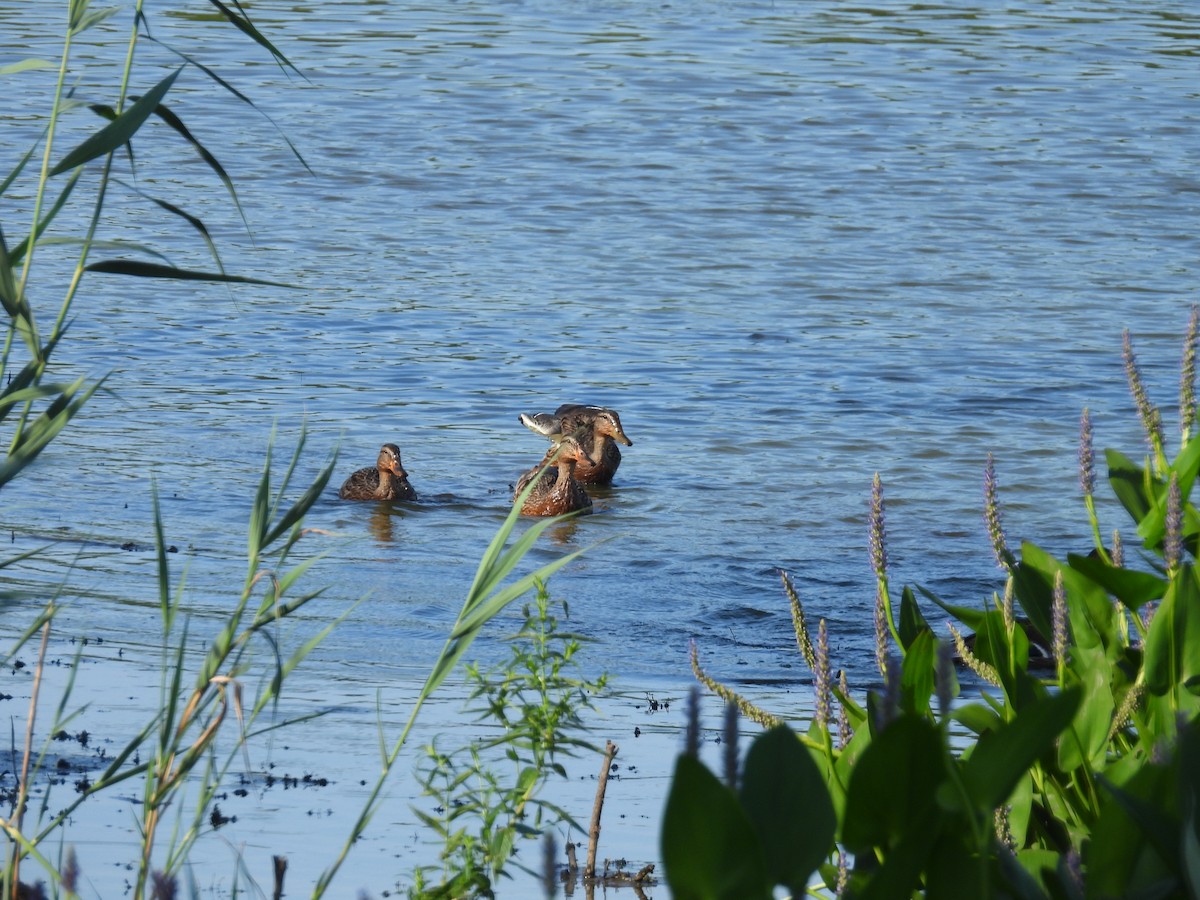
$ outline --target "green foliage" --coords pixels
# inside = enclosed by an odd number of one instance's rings
[[[7,449],[0,461],[0,489],[31,464],[104,384],[105,377],[55,381],[49,372],[59,356],[74,302],[87,278],[109,275],[268,285],[280,283],[226,272],[206,224],[179,204],[136,187],[174,181],[137,177],[135,148],[147,140],[182,140],[226,189],[239,215],[243,213],[232,181],[212,151],[191,132],[172,102],[177,83],[198,75],[255,109],[250,98],[191,55],[163,44],[182,61],[139,96],[133,92],[135,50],[140,41],[154,39],[140,0],[136,0],[125,43],[125,61],[110,98],[76,96],[77,86],[107,82],[85,69],[106,54],[72,58],[75,38],[121,11],[122,6],[91,10],[89,0],[70,0],[60,56],[53,62],[30,58],[2,67],[0,77],[10,81],[29,69],[58,68],[44,128],[0,182],[0,198],[31,198],[28,232],[13,242],[6,236],[21,232],[6,222],[0,229],[0,303],[7,328],[0,355],[0,432]],[[289,556],[304,535],[304,517],[325,489],[335,461],[331,460],[310,485],[292,485],[304,445],[303,435],[281,479],[274,474],[270,447],[250,513],[245,582],[199,660],[184,652],[191,636],[182,587],[173,582],[156,497],[154,518],[162,641],[160,705],[89,786],[53,817],[44,801],[34,821],[26,821],[28,786],[43,764],[49,745],[34,746],[40,678],[34,680],[14,815],[0,822],[8,848],[0,885],[3,896],[18,896],[22,862],[35,861],[50,880],[53,895],[74,895],[77,886],[43,850],[48,840],[65,845],[72,812],[89,799],[120,784],[141,780],[140,858],[132,896],[160,895],[151,878],[175,879],[202,830],[218,787],[250,738],[293,723],[261,720],[274,709],[288,676],[341,619],[335,619],[299,647],[288,652],[275,633],[279,623],[321,595],[321,591],[296,594],[297,583],[319,557],[313,556],[289,567]],[[508,547],[520,511],[518,502],[488,548],[445,648],[426,681],[402,735],[384,756],[381,773],[343,849],[312,892],[322,896],[375,810],[384,784],[422,705],[449,675],[484,626],[509,604],[578,554],[568,555],[506,584],[506,580],[552,519],[529,528]],[[205,243],[216,271],[177,268],[155,249],[99,234],[108,193],[123,189],[174,217]],[[517,740],[509,748],[530,758],[517,783],[538,811],[551,808],[533,799],[547,766],[573,744],[564,736],[580,706],[547,694],[539,717],[518,692],[501,706],[520,710],[522,721],[542,730],[536,752]],[[30,299],[42,248],[69,248],[75,254],[72,277],[56,309],[36,308]],[[219,17],[269,53],[281,69],[299,72],[254,24],[241,4],[209,0]],[[552,630],[543,647],[528,653],[564,687],[560,666],[568,664],[576,646]],[[53,600],[17,641],[9,657],[40,637],[39,674],[58,607]],[[64,117],[96,114],[96,129],[65,154],[55,145]],[[71,719],[69,682],[47,733],[57,732]],[[506,859],[512,843],[501,827],[487,852],[496,860]],[[83,235],[55,233],[61,217],[86,222]],[[124,251],[120,257],[95,261],[92,253],[113,248]],[[265,643],[269,662],[264,671],[252,649]],[[19,565],[35,553],[0,560],[0,568]],[[96,34],[95,40],[122,39],[115,29]],[[302,167],[309,168],[286,136],[281,135]],[[91,192],[75,191],[86,171]],[[164,839],[163,820],[169,812],[175,819]],[[259,684],[255,696],[244,695],[244,683]],[[131,252],[155,257],[156,262],[125,255]],[[130,184],[116,176],[127,167]]]
[[[1061,898],[1129,896],[1197,896],[1200,876],[1200,576],[1196,563],[1200,516],[1190,497],[1200,469],[1200,441],[1190,435],[1195,422],[1194,363],[1200,318],[1194,310],[1185,343],[1180,450],[1168,460],[1160,417],[1145,395],[1126,336],[1126,367],[1154,455],[1142,466],[1114,450],[1107,453],[1109,484],[1136,529],[1148,570],[1125,569],[1119,542],[1104,547],[1094,501],[1090,420],[1085,411],[1081,435],[1081,479],[1095,551],[1060,560],[1032,542],[1011,553],[1003,533],[991,465],[985,475],[985,521],[1006,577],[1005,589],[977,608],[953,606],[918,587],[919,592],[976,633],[971,643],[955,636],[960,659],[990,683],[978,700],[949,708],[957,688],[946,648],[939,645],[907,586],[894,617],[882,544],[882,489],[877,480],[872,501],[872,557],[879,587],[878,639],[893,656],[882,691],[869,691],[866,714],[839,689],[844,724],[836,730],[819,712],[806,736],[778,728],[757,737],[745,763],[744,785],[756,783],[759,745],[786,737],[794,752],[770,770],[773,785],[800,784],[767,835],[755,829],[751,810],[692,757],[679,759],[663,825],[663,855],[672,892],[681,897],[766,897],[777,884],[792,891],[865,898],[914,896]],[[818,711],[829,702],[828,663],[819,650],[811,664],[817,683]],[[797,597],[790,596],[800,646],[811,643]],[[828,828],[800,829],[814,809],[834,815]],[[771,854],[807,862],[790,873],[770,868]],[[1048,651],[1049,666],[1033,667],[1030,660]]]
[[[559,759],[581,748],[594,749],[580,737],[585,727],[580,713],[591,708],[591,697],[605,686],[604,676],[593,682],[572,675],[582,638],[559,630],[545,585],[538,580],[535,605],[525,607],[523,626],[509,641],[509,658],[486,672],[471,664],[466,669],[470,695],[467,708],[489,730],[499,729],[499,734],[447,753],[430,744],[421,778],[425,796],[433,801],[433,813],[417,809],[416,814],[442,844],[442,867],[424,866],[415,873],[413,897],[487,896],[509,865],[518,846],[560,823],[575,826],[568,813],[540,797],[551,775],[567,775]]]

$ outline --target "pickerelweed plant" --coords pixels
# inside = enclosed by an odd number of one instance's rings
[[[1196,564],[1200,517],[1191,499],[1200,465],[1200,440],[1196,440],[1195,362],[1200,318],[1193,308],[1184,345],[1179,450],[1168,458],[1161,414],[1148,398],[1127,332],[1124,341],[1125,369],[1150,449],[1141,464],[1113,449],[1106,452],[1109,485],[1134,525],[1142,568],[1129,567],[1119,531],[1106,543],[1094,500],[1096,479],[1091,416],[1084,410],[1080,431],[1080,486],[1094,544],[1092,551],[1060,559],[1030,541],[1011,550],[1002,523],[996,467],[989,456],[984,477],[984,518],[1004,584],[978,609],[949,604],[923,588],[903,588],[896,601],[887,576],[883,483],[876,478],[870,504],[870,558],[877,586],[876,631],[883,690],[868,691],[865,708],[853,700],[844,679],[831,680],[824,620],[814,644],[796,589],[782,573],[802,654],[814,674],[817,711],[806,734],[799,735],[706,676],[693,656],[697,677],[768,728],[749,749],[741,776],[722,783],[690,754],[679,759],[662,832],[667,877],[675,897],[768,897],[778,883],[799,894],[870,897],[1172,897],[1200,895],[1200,576]],[[952,704],[960,692],[953,656],[987,683],[978,701]],[[951,644],[939,640],[917,601],[917,593],[954,618]]]
[[[509,658],[485,671],[474,663],[465,667],[469,692],[466,711],[493,734],[447,752],[430,743],[421,772],[427,806],[414,811],[441,844],[441,866],[426,866],[415,871],[412,896],[421,898],[491,896],[512,863],[532,874],[541,875],[520,863],[517,853],[557,827],[579,828],[568,812],[542,796],[551,776],[568,777],[562,762],[580,750],[600,751],[585,739],[582,714],[592,708],[592,698],[606,686],[606,675],[593,680],[580,677],[576,657],[586,639],[560,629],[546,585],[539,581],[534,604],[525,606],[523,625],[509,640]]]

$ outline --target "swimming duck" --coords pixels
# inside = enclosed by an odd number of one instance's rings
[[[632,442],[623,431],[617,411],[605,407],[571,404],[563,404],[554,413],[520,414],[518,419],[527,427],[557,444],[563,437],[583,429],[591,458],[594,462],[579,461],[574,476],[578,481],[589,484],[607,484],[612,480],[622,458],[616,442],[632,447]]]
[[[547,458],[523,474],[517,482],[514,496],[518,496],[533,479],[537,478],[537,483],[523,504],[521,511],[524,516],[553,516],[581,510],[590,510],[592,502],[586,491],[574,475],[578,464],[593,465],[594,461],[589,455],[579,437],[568,434],[547,454]]]
[[[359,469],[349,476],[339,491],[339,498],[353,500],[415,500],[417,496],[416,492],[409,482],[407,473],[402,466],[399,448],[395,444],[387,443],[381,447],[376,466]]]

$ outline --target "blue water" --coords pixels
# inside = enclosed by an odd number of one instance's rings
[[[484,547],[506,512],[510,485],[545,449],[516,416],[579,401],[616,407],[634,444],[591,517],[554,529],[530,558],[540,564],[576,547],[598,545],[551,582],[589,646],[588,666],[617,672],[626,684],[686,683],[691,640],[714,676],[739,684],[807,684],[775,569],[791,571],[809,615],[828,619],[835,661],[857,689],[875,682],[866,510],[873,473],[884,478],[893,584],[920,583],[960,605],[985,604],[1000,584],[981,517],[983,460],[994,452],[1009,540],[1033,539],[1057,554],[1089,546],[1074,462],[1080,409],[1091,407],[1099,445],[1143,452],[1120,361],[1121,330],[1130,328],[1151,393],[1174,427],[1182,330],[1197,293],[1200,212],[1197,13],[1188,2],[843,6],[835,3],[348,3],[255,3],[250,13],[306,76],[285,73],[232,29],[203,21],[203,4],[150,12],[155,36],[208,62],[271,116],[313,169],[305,171],[271,123],[188,70],[170,102],[233,176],[253,239],[218,181],[176,137],[159,127],[138,148],[138,186],[205,218],[228,271],[298,285],[298,289],[169,284],[89,274],[59,359],[62,375],[109,373],[108,389],[27,474],[4,488],[1,524],[14,552],[60,540],[39,562],[1,572],[7,631],[20,631],[30,609],[65,582],[66,633],[101,635],[136,654],[158,640],[149,494],[157,481],[176,574],[187,565],[187,603],[201,624],[229,609],[244,577],[244,526],[272,428],[282,458],[307,428],[306,478],[337,448],[340,462],[300,553],[325,553],[303,585],[330,589],[301,616],[296,639],[363,601],[316,653],[316,670],[356,698],[423,666],[436,655]],[[113,192],[103,231],[165,250],[178,266],[215,267],[187,226],[124,191]],[[423,502],[384,507],[338,502],[335,485],[394,440]],[[7,171],[41,129],[50,73],[8,74],[10,117],[0,132],[0,168]],[[55,53],[56,23],[37,5],[0,1],[0,62]],[[111,99],[108,65],[122,53],[91,37],[80,46],[81,93]],[[49,246],[34,299],[49,322],[70,257]],[[147,42],[139,51],[138,91],[160,79],[174,58]],[[0,207],[8,241],[28,226],[27,198],[14,189]],[[1128,525],[1106,494],[1100,507],[1105,531]],[[94,125],[84,110],[66,128]]]

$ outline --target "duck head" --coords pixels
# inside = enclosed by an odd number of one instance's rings
[[[582,438],[585,432],[581,431],[564,437],[558,445],[556,457],[559,461],[567,459],[577,462],[584,462],[590,465],[596,465],[596,461],[589,453]]]
[[[594,418],[594,429],[597,433],[611,437],[616,441],[627,446],[632,446],[632,441],[627,437],[622,428],[618,414],[614,410],[604,409]]]
[[[387,471],[400,478],[407,478],[408,474],[402,466],[400,452],[398,446],[388,442],[382,446],[377,462],[377,467],[380,472]]]

